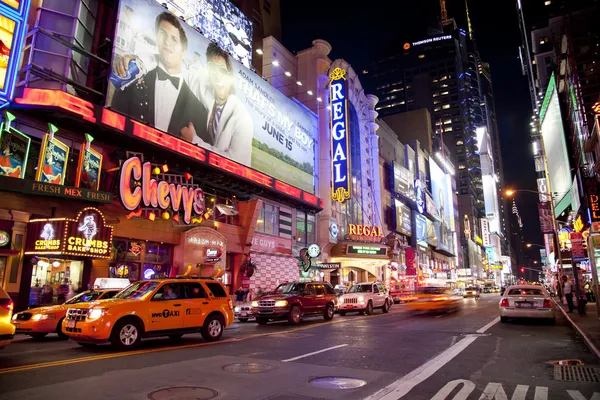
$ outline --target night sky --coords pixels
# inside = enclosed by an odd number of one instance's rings
[[[309,48],[313,39],[324,39],[332,45],[331,59],[342,58],[349,62],[356,71],[382,56],[393,54],[401,49],[404,43],[427,37],[427,27],[439,20],[440,11],[439,0],[398,1],[372,0],[365,2],[351,1],[342,3],[311,0],[295,1],[281,0],[282,42],[289,50],[296,51]],[[508,0],[479,1],[471,0],[469,6],[471,21],[481,57],[491,65],[496,106],[504,164],[505,184],[506,188],[518,188],[536,190],[536,178],[529,135],[529,123],[532,111],[528,91],[527,79],[522,74],[518,51],[520,36],[515,2]],[[536,194],[518,193],[516,200],[524,225],[524,234],[526,242],[543,243],[539,227]],[[464,0],[447,0],[448,13],[463,30],[467,28]],[[513,200],[507,200],[509,209]]]

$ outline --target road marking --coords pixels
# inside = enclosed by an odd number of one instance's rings
[[[469,336],[462,339],[435,357],[406,375],[370,396],[366,397],[365,400],[398,400],[408,393],[416,386],[430,377],[469,346],[472,343],[477,340],[478,336]],[[477,331],[479,333],[483,333],[492,326],[500,321],[498,317]]]
[[[290,333],[305,330],[316,328],[332,324],[336,324],[349,322],[353,322],[358,319],[374,318],[386,316],[396,316],[403,313],[394,313],[381,314],[348,318],[337,318],[331,321],[317,324],[294,328],[282,331],[266,332],[240,337],[227,338],[217,342],[206,342],[176,346],[169,346],[150,349],[136,350],[124,352],[120,352],[60,360],[33,364],[29,364],[6,368],[0,368],[0,375],[9,373],[20,372],[57,366],[87,362],[120,357],[147,354],[165,351],[187,349],[234,342],[280,334]]]
[[[513,393],[511,400],[525,400],[529,387],[528,385],[517,385],[514,392]],[[537,391],[536,389],[536,393],[537,395]]]
[[[320,350],[302,355],[295,357],[289,359],[281,360],[281,362],[289,362],[304,358],[321,353],[343,347],[348,346],[348,344],[344,344],[340,345],[334,346]]]
[[[587,400],[586,397],[581,394],[578,390],[567,390],[567,392],[571,398],[573,400]],[[600,393],[596,392],[594,392],[592,396],[591,395],[590,400],[600,400]]]
[[[536,386],[534,400],[548,400],[548,387],[540,387]]]
[[[451,400],[466,400],[471,392],[475,389],[475,385],[472,381],[460,379],[448,382],[435,396],[430,399],[433,400],[447,400],[448,395],[455,389],[458,385],[463,384],[463,386],[458,393],[457,392]]]

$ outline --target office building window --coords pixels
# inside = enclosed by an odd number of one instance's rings
[[[302,211],[296,211],[296,238],[297,244],[301,244],[308,245],[315,243],[315,216]]]
[[[442,106],[442,109],[449,109],[450,107],[450,105],[448,104],[446,104]]]
[[[268,234],[277,235],[279,234],[279,207],[263,202],[263,206],[260,211],[259,219],[257,221],[256,227],[256,231]]]

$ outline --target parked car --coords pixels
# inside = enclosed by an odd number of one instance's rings
[[[232,302],[224,285],[215,279],[185,276],[176,278],[147,280],[134,283],[124,289],[111,299],[77,305],[69,309],[62,325],[62,331],[82,346],[87,346],[107,342],[118,348],[131,349],[139,345],[142,338],[166,336],[174,340],[180,339],[184,334],[200,332],[206,341],[216,341],[220,339],[225,328],[233,323],[234,315]]]
[[[68,309],[81,303],[90,302],[103,299],[110,299],[120,291],[120,289],[108,289],[100,290],[86,291],[75,296],[64,303],[59,305],[48,306],[31,309],[14,314],[12,318],[12,322],[16,328],[16,333],[28,335],[36,339],[41,339],[51,333],[56,333],[62,339],[68,339],[68,336],[62,332],[62,324],[63,320],[66,316]]]
[[[362,315],[364,314],[371,315],[375,308],[381,309],[384,314],[388,312],[392,305],[393,301],[385,289],[384,285],[380,283],[365,282],[353,285],[348,292],[341,297],[338,309],[339,314],[343,316],[348,312],[356,311]]]
[[[551,323],[555,323],[555,317],[552,302],[550,295],[546,289],[539,285],[514,285],[507,288],[500,302],[499,307],[501,322],[507,322],[512,318],[527,318],[546,319]]]
[[[14,336],[15,332],[15,328],[11,321],[12,314],[14,307],[14,303],[10,297],[0,285],[0,349],[1,349],[10,344]]]
[[[334,289],[328,282],[292,282],[279,285],[273,293],[262,296],[252,302],[252,311],[258,324],[264,325],[273,320],[287,320],[290,324],[295,325],[299,324],[303,317],[313,315],[322,315],[326,321],[333,319],[337,304],[337,297]]]
[[[234,312],[235,316],[240,322],[244,323],[248,321],[250,319],[254,318],[254,314],[253,316],[251,301],[246,303],[241,303],[237,304],[234,308]]]

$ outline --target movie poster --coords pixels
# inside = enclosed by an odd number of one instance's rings
[[[64,184],[68,159],[69,149],[67,145],[55,138],[51,140],[48,134],[47,134],[44,139],[41,150],[36,177],[37,181],[62,185]]]
[[[84,143],[81,148],[78,165],[78,171],[76,175],[76,179],[75,186],[92,190],[99,191],[102,161],[102,155],[97,151],[92,148],[88,144]]]
[[[28,155],[31,139],[24,134],[13,128],[5,130],[6,126],[3,124],[0,128],[0,175],[13,177],[16,178],[24,178],[25,174]]]
[[[216,42],[212,42],[153,0],[121,0],[120,5],[107,104],[113,110],[259,171],[310,193],[314,193],[315,138],[318,127],[316,115],[304,106],[288,98],[241,64]]]
[[[5,89],[7,71],[11,57],[11,49],[15,30],[16,22],[5,16],[0,15],[0,90]]]

